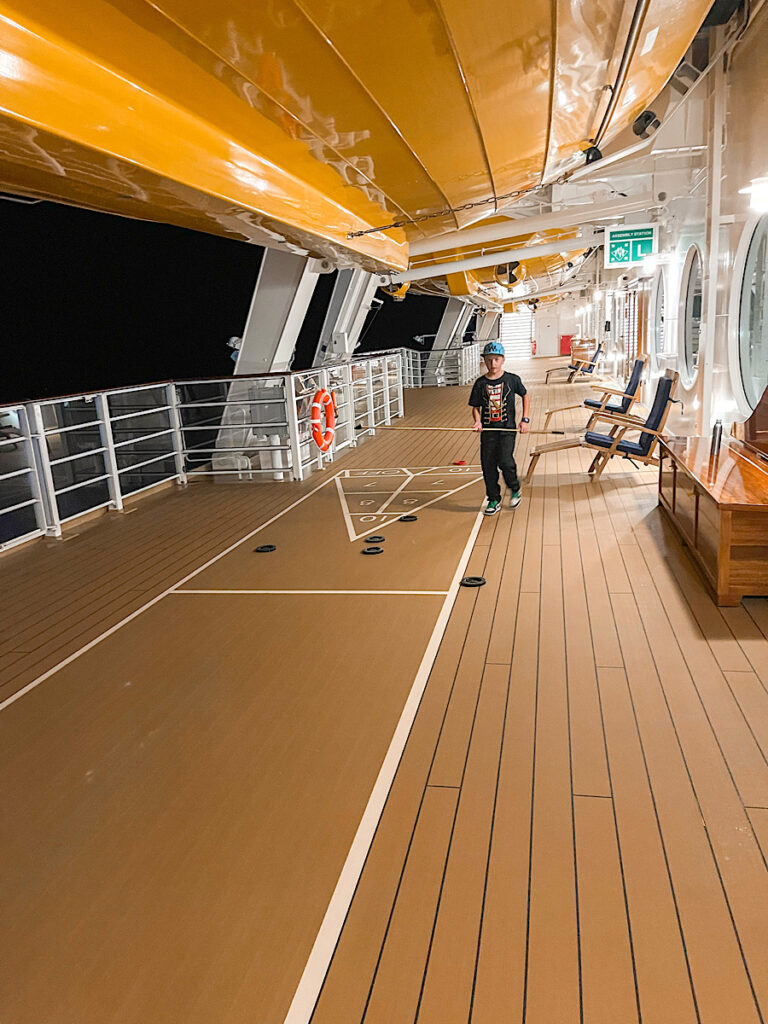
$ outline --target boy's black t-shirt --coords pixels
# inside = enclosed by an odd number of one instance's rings
[[[477,379],[472,389],[468,404],[469,406],[482,409],[481,417],[483,426],[510,429],[516,428],[515,395],[525,396],[527,391],[519,376],[505,371],[499,379],[491,380],[484,376]]]

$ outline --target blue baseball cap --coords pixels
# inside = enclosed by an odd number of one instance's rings
[[[505,356],[505,351],[503,345],[497,341],[490,341],[483,347],[482,356],[495,355]]]

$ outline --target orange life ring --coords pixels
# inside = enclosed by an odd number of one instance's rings
[[[336,408],[335,396],[324,389],[320,389],[314,396],[311,408],[311,421],[312,439],[323,453],[329,449],[335,436]],[[325,410],[326,429],[324,434],[322,428],[322,409]]]

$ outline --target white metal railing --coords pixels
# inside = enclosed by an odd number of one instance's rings
[[[425,351],[403,350],[405,362],[404,371],[405,387],[418,388],[428,386],[458,386],[470,384],[480,373],[480,344],[472,344],[463,347]]]
[[[65,523],[100,508],[122,509],[124,500],[167,481],[187,482],[200,477],[281,480],[299,480],[333,460],[336,454],[404,414],[403,387],[469,383],[478,373],[479,345],[432,354],[392,350],[300,372],[168,382],[51,399],[0,408],[0,551],[42,534],[59,536]],[[337,407],[336,436],[328,452],[320,452],[311,437],[311,401],[321,387],[334,393]]]

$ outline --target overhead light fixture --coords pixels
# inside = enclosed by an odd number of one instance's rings
[[[749,186],[739,190],[739,194],[745,194],[750,196],[750,208],[759,213],[763,213],[768,212],[768,176],[763,176],[752,180]]]

